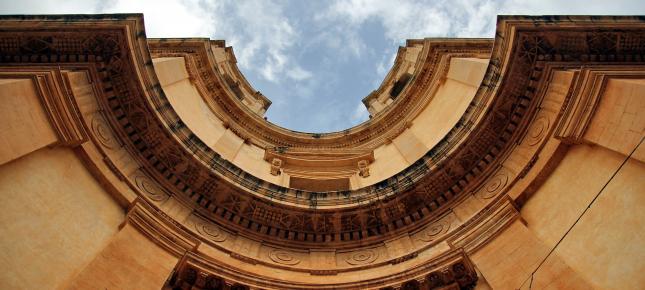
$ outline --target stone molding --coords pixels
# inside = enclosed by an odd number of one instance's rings
[[[304,284],[301,289],[342,287],[351,288],[412,287],[416,283],[429,283],[431,275],[440,269],[442,281],[448,284],[444,270],[463,262],[470,281],[477,279],[468,268],[468,255],[478,250],[519,217],[514,189],[519,179],[537,178],[535,164],[551,156],[542,156],[544,144],[559,139],[576,144],[584,132],[603,80],[612,76],[641,77],[642,47],[631,44],[645,41],[644,23],[636,18],[571,17],[566,19],[501,17],[490,66],[476,97],[459,124],[448,137],[411,168],[375,187],[391,189],[390,195],[376,195],[375,200],[355,200],[357,205],[344,208],[306,208],[280,203],[281,188],[275,187],[269,197],[255,196],[239,188],[261,188],[252,177],[220,160],[211,152],[197,150],[203,146],[180,122],[165,122],[176,117],[164,98],[152,67],[140,15],[69,18],[62,16],[20,18],[5,15],[0,22],[0,70],[9,71],[33,65],[34,70],[25,73],[36,76],[43,70],[58,68],[61,74],[49,80],[62,88],[68,83],[64,71],[85,70],[95,89],[97,111],[86,112],[73,97],[63,94],[56,96],[50,108],[60,114],[52,122],[64,127],[65,144],[82,143],[81,132],[88,134],[81,148],[96,174],[126,200],[132,201],[126,221],[164,249],[182,259],[176,270],[175,282],[185,278],[183,270],[193,268],[207,278],[214,275],[232,285],[242,284],[270,288],[287,288],[293,285],[269,275],[260,277],[254,271],[241,271],[227,258],[217,259],[209,256],[205,249],[223,252],[240,263],[332,278],[346,272],[406,267],[406,271],[390,272],[372,280],[337,284]],[[546,107],[551,77],[555,71],[581,70],[553,111]],[[355,257],[341,266],[315,267],[309,257],[294,256],[323,246],[331,257]],[[455,212],[463,201],[470,198],[482,201],[469,218],[459,218]],[[229,170],[235,178],[225,179],[218,170]],[[202,230],[190,223],[196,217],[201,219]],[[445,248],[440,254],[429,257],[425,252]],[[87,30],[88,23],[99,28]],[[547,26],[556,20],[559,26]]]

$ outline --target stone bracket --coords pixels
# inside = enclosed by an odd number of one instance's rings
[[[76,146],[88,140],[88,134],[84,128],[80,113],[73,96],[69,88],[70,86],[66,77],[66,73],[60,71],[60,68],[44,67],[35,67],[29,70],[11,71],[13,68],[5,67],[2,74],[0,74],[0,78],[23,78],[32,79],[37,91],[44,109],[47,114],[51,125],[58,137],[58,144],[68,146]]]
[[[568,144],[579,144],[584,142],[584,135],[594,115],[605,87],[609,79],[616,78],[624,78],[645,77],[645,73],[642,70],[642,66],[601,66],[597,67],[591,66],[582,69],[576,73],[575,82],[570,89],[561,112],[562,118],[555,129],[554,136],[559,139]]]
[[[123,227],[126,223],[132,225],[152,241],[176,256],[181,256],[190,251],[195,251],[201,242],[172,221],[172,219],[154,208],[139,197],[132,203],[129,210],[125,222],[120,226]]]

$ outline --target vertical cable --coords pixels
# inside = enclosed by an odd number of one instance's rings
[[[529,289],[532,289],[532,285],[535,273],[537,272],[542,265],[555,250],[559,245],[566,237],[569,233],[592,206],[600,195],[614,178],[631,157],[636,150],[638,149],[645,139],[645,135],[636,146],[625,159],[600,190],[594,197],[585,209],[578,217],[565,233],[539,264],[531,274],[520,286],[520,289],[530,278]]]

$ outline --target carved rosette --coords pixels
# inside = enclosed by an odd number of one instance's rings
[[[115,150],[122,146],[117,139],[113,135],[111,130],[107,124],[104,118],[100,113],[97,112],[91,115],[90,126],[93,135],[98,142],[105,148]]]
[[[418,213],[416,205],[422,205],[435,212],[445,210],[452,196],[445,189],[455,188],[455,196],[470,188],[464,175],[476,161],[494,160],[482,166],[492,169],[518,141],[514,123],[522,125],[531,120],[524,120],[537,105],[536,84],[543,80],[544,63],[553,60],[572,63],[577,62],[642,62],[644,36],[642,26],[626,25],[614,32],[609,30],[618,20],[589,19],[605,23],[593,30],[583,27],[575,28],[575,17],[568,26],[540,25],[540,20],[526,20],[524,25],[517,18],[507,27],[500,27],[497,48],[493,53],[487,74],[472,104],[477,105],[491,103],[490,107],[479,107],[468,112],[456,128],[472,128],[480,131],[450,131],[446,138],[424,157],[425,163],[417,163],[401,175],[359,192],[347,192],[348,197],[364,193],[388,194],[397,196],[389,205],[406,201],[395,219],[390,212],[383,213],[385,223],[404,220],[406,214]],[[142,68],[150,64],[142,49],[137,52],[136,39],[125,39],[128,35],[137,37],[143,44],[145,34],[125,26],[118,28],[117,24],[101,26],[76,32],[68,28],[65,36],[54,29],[39,29],[37,35],[26,38],[21,31],[4,30],[0,33],[8,35],[0,46],[1,58],[5,63],[33,62],[57,62],[58,58],[73,63],[96,60],[103,82],[111,86],[105,86],[107,112],[112,115],[109,120],[129,151],[137,153],[147,172],[157,172],[155,176],[179,179],[161,183],[167,185],[176,184],[176,188],[163,188],[145,175],[137,176],[134,183],[143,195],[153,200],[162,201],[168,198],[165,189],[178,195],[201,178],[217,173],[239,183],[232,185],[211,201],[214,205],[228,210],[225,220],[240,221],[239,214],[251,206],[243,201],[254,198],[234,186],[268,194],[270,201],[262,200],[266,207],[275,206],[278,213],[283,210],[272,198],[289,191],[284,188],[275,189],[251,177],[213,152],[177,119],[167,101],[157,88],[150,89],[148,81],[144,87],[136,80],[146,73]],[[393,236],[388,230],[393,225],[352,220],[356,213],[346,214],[347,226],[353,231],[351,235],[373,240],[350,240],[354,246]],[[263,226],[276,224],[274,216],[253,210],[253,218],[243,225],[222,222],[243,235],[249,233],[260,236],[254,232],[273,233]],[[319,230],[320,226],[313,226],[310,213],[303,210],[288,212],[303,221],[285,221],[289,228],[293,224],[295,234],[288,236],[303,237],[298,231],[314,232],[313,242],[332,236],[317,236],[320,232],[337,234],[339,230],[335,232]],[[390,138],[385,135],[386,130],[398,122],[397,116],[413,115],[413,109],[397,109],[398,113],[376,128],[368,128],[361,135],[353,134],[351,141],[367,142],[371,139]],[[493,198],[505,190],[514,175],[507,172],[496,172],[476,194],[480,198]],[[544,139],[553,123],[538,116],[525,135],[527,144],[534,146]],[[404,191],[417,182],[423,182],[431,188],[442,198],[438,201],[428,198],[420,203],[415,199],[402,196],[414,196],[415,191]],[[375,262],[379,253],[372,250],[349,252],[346,260],[349,265],[363,265]],[[445,282],[452,277],[466,277],[473,272],[469,265],[463,264],[435,273]],[[417,82],[409,87],[410,96],[419,96],[430,89],[423,87],[431,84],[429,75],[416,77]],[[440,235],[445,227],[432,224],[427,229],[426,236],[433,238]],[[379,231],[369,232],[368,237],[353,234],[366,232],[364,224],[375,224]],[[445,152],[463,152],[460,164],[456,164]],[[289,251],[284,254],[274,253],[275,258],[282,261],[295,259]],[[200,228],[203,233],[216,237],[219,228]],[[200,195],[192,209],[201,211],[205,206]],[[199,190],[192,190],[198,194],[214,192],[213,186],[209,185]],[[433,64],[429,63],[418,71],[433,71]],[[179,166],[173,161],[186,159],[189,164]],[[186,275],[186,281],[195,283],[195,275]],[[223,112],[235,118],[235,112],[224,108]],[[491,112],[484,117],[470,112]],[[399,104],[410,104],[407,99],[400,98]],[[468,139],[458,139],[461,132],[467,135]],[[336,224],[344,218],[337,214],[338,220],[328,224]],[[435,168],[442,168],[446,171],[435,174]],[[356,212],[366,207],[359,203]],[[275,235],[262,238],[274,241]],[[551,32],[535,33],[543,28]],[[103,31],[100,37],[89,35]],[[397,227],[399,233],[409,229]],[[87,17],[82,17],[84,22],[91,24]],[[216,83],[208,88],[221,88]],[[268,134],[269,142],[273,142],[272,134]],[[201,66],[210,69],[209,62]],[[435,162],[450,160],[435,166]],[[218,91],[212,96],[225,95]],[[570,30],[565,36],[560,31]],[[509,31],[517,32],[514,38]],[[549,16],[549,23],[556,20]],[[505,24],[503,17],[498,24]],[[384,280],[389,286],[393,281]],[[358,144],[340,140],[347,144]],[[324,146],[337,146],[330,143]]]
[[[227,239],[228,235],[218,226],[214,224],[199,220],[194,223],[196,229],[201,235],[214,242],[223,242]]]
[[[496,196],[507,186],[509,179],[509,174],[505,169],[501,169],[493,175],[484,186],[484,187],[479,190],[475,195],[482,199],[488,199],[492,198]]]
[[[438,221],[428,226],[420,235],[418,239],[424,242],[430,242],[438,238],[448,232],[450,228],[450,222],[445,218]]]
[[[158,185],[148,177],[141,172],[137,172],[132,179],[134,180],[136,186],[140,191],[142,193],[148,198],[153,201],[158,202],[166,201],[169,197]]]
[[[298,264],[302,261],[298,258],[292,253],[288,251],[278,249],[274,249],[270,251],[268,255],[271,260],[279,264],[290,265],[296,265]]]
[[[350,253],[350,254],[346,259],[345,257],[345,262],[351,265],[355,265],[356,266],[361,265],[365,265],[373,263],[378,257],[378,252],[370,249],[366,249],[368,250],[363,250],[355,252]]]
[[[550,120],[549,116],[545,115],[539,115],[533,122],[531,127],[528,132],[525,138],[525,141],[528,146],[534,146],[540,143],[547,134],[550,126]]]

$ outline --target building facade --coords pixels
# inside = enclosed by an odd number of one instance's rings
[[[233,50],[222,41],[197,38],[175,39],[148,39],[141,14],[93,15],[0,16],[0,145],[0,289],[633,289],[645,286],[645,145],[645,22],[642,17],[580,16],[499,16],[495,39],[412,39],[399,49],[394,65],[379,88],[363,99],[371,120],[347,130],[329,133],[298,133],[267,122],[263,117],[271,102],[248,83],[237,67]]]

